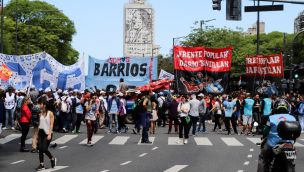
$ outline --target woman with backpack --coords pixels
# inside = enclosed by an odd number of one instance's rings
[[[21,108],[21,114],[20,123],[22,135],[21,138],[21,143],[20,152],[29,152],[29,150],[25,148],[25,141],[28,134],[31,121],[31,119],[32,115],[28,105],[30,104],[30,99],[29,97],[25,97],[22,101]]]
[[[128,128],[125,123],[126,113],[126,101],[124,97],[123,93],[119,92],[121,93],[118,93],[118,95],[120,104],[119,108],[120,107],[118,115],[118,124],[119,122],[118,129],[119,134],[123,128],[125,131],[123,132],[127,133],[128,129]]]

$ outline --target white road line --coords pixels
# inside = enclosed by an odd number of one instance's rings
[[[255,150],[252,148],[251,147],[250,152],[253,152]]]
[[[250,164],[249,163],[251,162],[248,161],[244,162],[244,166],[245,164],[246,166]]]
[[[102,172],[109,172],[111,170],[102,170],[104,171],[99,171]]]
[[[65,168],[68,168],[70,166],[56,166],[55,168],[45,169],[47,170],[42,170],[42,172],[51,172],[61,170]]]
[[[0,139],[0,144],[5,144],[13,140],[21,137],[21,134],[11,134],[9,135],[4,138]]]
[[[151,149],[154,150],[158,149],[158,147],[154,147],[154,148]]]
[[[142,157],[148,154],[149,153],[144,153],[140,155],[138,156],[141,157]]]
[[[79,135],[65,135],[61,137],[60,137],[57,139],[51,142],[51,144],[56,144],[54,143],[59,144],[64,144],[73,139],[77,137]]]
[[[127,161],[125,162],[119,165],[123,166],[128,164],[132,162],[133,161]]]
[[[63,149],[69,146],[62,146],[58,148],[61,149]]]
[[[256,138],[250,137],[252,138],[247,137],[248,140],[255,144],[260,143],[261,143],[261,139],[260,138]],[[258,145],[257,144],[257,146],[258,146]]]
[[[293,145],[296,147],[304,147],[304,145],[297,142]]]
[[[14,165],[20,163],[25,162],[25,160],[21,160],[17,161],[11,163],[9,164]]]
[[[141,143],[141,139],[142,139],[141,137],[138,143],[138,145],[153,145],[154,141],[155,141],[155,137],[149,137],[149,141],[153,142],[150,144]]]
[[[164,171],[165,172],[177,172],[187,167],[189,165],[176,165]]]
[[[228,146],[245,146],[235,138],[231,137],[223,137],[221,138],[223,141]]]
[[[239,170],[236,172],[245,172],[243,170]]]
[[[178,143],[179,139],[179,137],[168,137],[168,145],[185,145],[182,143]]]
[[[252,158],[252,154],[250,154],[246,157],[248,158]]]
[[[94,144],[104,137],[105,136],[99,135],[93,135],[91,143]],[[87,139],[85,139],[78,144],[80,144],[85,145],[83,144],[87,144]]]
[[[130,137],[128,136],[117,136],[108,144],[115,145],[124,145]]]
[[[26,144],[32,144],[32,138],[28,139],[27,139],[25,143]]]
[[[213,145],[210,140],[206,137],[195,137],[194,139],[197,145],[212,146]]]

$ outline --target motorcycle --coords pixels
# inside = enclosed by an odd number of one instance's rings
[[[295,172],[295,162],[294,162],[296,158],[296,148],[294,147],[294,143],[295,143],[297,138],[301,135],[301,127],[299,123],[295,121],[293,122],[281,121],[278,126],[277,128],[278,134],[283,140],[279,143],[273,149],[274,157],[272,162],[270,166],[270,171],[273,172]]]

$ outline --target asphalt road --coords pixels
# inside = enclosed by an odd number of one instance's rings
[[[195,172],[199,171],[206,172],[256,172],[259,147],[254,143],[258,141],[260,136],[253,136],[233,135],[227,136],[225,132],[217,132],[201,133],[196,136],[190,136],[189,143],[185,145],[179,145],[176,143],[177,139],[177,134],[167,134],[167,128],[158,127],[156,135],[150,135],[150,139],[154,143],[147,145],[139,144],[140,139],[140,135],[135,135],[131,133],[111,134],[107,134],[105,129],[99,131],[92,140],[96,142],[92,148],[80,143],[86,142],[86,127],[82,126],[82,133],[78,134],[64,133],[55,133],[53,140],[59,145],[54,149],[50,148],[51,152],[57,157],[58,160],[56,169],[48,169],[44,171],[89,172],[141,172],[145,171],[154,172],[179,172]],[[19,153],[20,133],[12,130],[5,130],[0,137],[0,172],[30,172],[35,170],[39,163],[38,153]],[[304,135],[298,141],[296,167],[297,171],[302,171],[304,168]],[[50,168],[50,162],[45,155],[45,166]],[[30,131],[28,139],[32,136]],[[27,148],[32,148],[28,144]]]

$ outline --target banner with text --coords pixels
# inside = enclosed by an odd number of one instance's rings
[[[275,55],[263,56],[247,56],[246,59],[246,75],[251,76],[260,76],[264,77],[268,76],[275,77],[283,77],[284,75],[284,70],[283,63],[282,54],[273,54]]]
[[[118,90],[120,78],[123,78],[125,83],[130,86],[141,86],[150,83],[150,79],[157,80],[157,72],[158,62],[157,57],[152,58],[148,57],[120,57],[110,58],[106,60],[100,60],[89,56],[89,68],[88,75],[86,78],[86,88],[96,87],[100,89],[106,89],[110,87]]]
[[[224,92],[228,84],[231,66],[232,54],[232,47],[224,48],[218,48],[196,47],[186,47],[174,46],[174,68],[176,71],[177,84],[178,92],[186,94],[191,93],[203,92],[217,94]]]
[[[18,89],[24,89],[30,86],[35,86],[36,89],[51,87],[53,89],[58,88],[64,90],[68,88],[83,90],[85,85],[84,66],[83,60],[75,64],[70,66],[66,66],[62,64],[57,61],[50,55],[44,52],[41,53],[26,55],[17,56],[13,55],[0,54],[0,65],[9,67],[8,68],[12,73],[12,74],[7,81],[5,79],[1,79],[1,85],[6,86],[6,87],[10,85]]]

